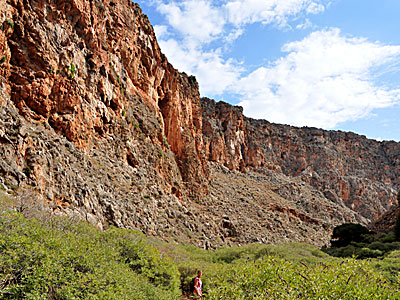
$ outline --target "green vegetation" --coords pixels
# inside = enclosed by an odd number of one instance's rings
[[[0,60],[0,64],[3,64],[6,60],[6,56],[2,56],[4,57]]]
[[[196,269],[202,269],[204,276],[203,282],[206,299],[214,300],[221,299],[227,300],[234,299],[345,299],[398,299],[400,295],[400,290],[385,277],[383,271],[376,271],[374,263],[366,260],[357,260],[353,258],[345,259],[334,258],[311,246],[303,244],[284,244],[276,246],[256,244],[247,245],[242,247],[222,248],[212,251],[206,251],[190,246],[156,243],[157,248],[163,253],[171,257],[178,266],[181,276],[183,292],[187,291],[190,280],[196,273]],[[394,282],[398,282],[399,276],[393,273]]]
[[[16,212],[3,210],[0,219],[0,299],[166,299],[178,299],[179,292],[179,274],[175,265],[167,258],[161,257],[155,248],[146,243],[144,236],[136,232],[112,228],[102,232],[87,224],[64,218],[48,218],[45,222],[26,218]]]
[[[13,21],[7,19],[5,22],[8,23],[11,28],[12,28],[13,30],[15,25]]]
[[[196,86],[197,84],[197,80],[195,76],[192,75],[188,77],[189,84],[192,86]]]
[[[120,77],[117,77],[117,81],[119,85],[121,95],[122,94],[123,96],[124,92],[123,84]]]
[[[397,217],[395,225],[394,230],[395,237],[397,241],[400,241],[400,212],[399,210]]]
[[[347,223],[342,225],[335,227],[333,231],[331,243],[333,247],[343,247],[349,245],[352,241],[356,242],[360,242],[364,240],[364,235],[370,234],[369,229],[359,224]]]
[[[385,233],[375,233],[371,232],[363,225],[347,223],[336,227],[333,232],[331,242],[332,248],[323,248],[322,250],[331,256],[340,257],[350,257],[354,256],[360,259],[371,258],[381,258],[396,250],[400,250],[400,243],[396,237],[395,232]]]
[[[191,280],[199,269],[203,270],[203,289],[207,300],[286,299],[400,299],[400,251],[394,251],[380,261],[335,258],[309,245],[291,243],[274,246],[270,245],[252,244],[240,247],[223,247],[216,250],[203,250],[194,246],[166,243],[153,238],[147,238],[135,231],[111,227],[102,232],[87,223],[64,217],[52,217],[41,214],[40,220],[25,217],[11,209],[12,201],[0,190],[0,299],[152,299],[163,300],[180,299],[181,294],[187,292]]]
[[[76,65],[75,67],[74,63],[71,63],[70,67],[68,71],[70,72],[70,79],[73,79],[76,73]]]

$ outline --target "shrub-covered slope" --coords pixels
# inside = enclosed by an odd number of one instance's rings
[[[199,268],[203,270],[205,299],[324,299],[399,299],[400,295],[398,269],[399,263],[397,252],[377,263],[365,260],[345,259],[331,257],[317,249],[305,244],[284,244],[276,246],[257,244],[206,251],[193,246],[162,242],[153,238],[146,238],[140,233],[130,230],[111,227],[104,231],[100,231],[91,225],[68,218],[39,214],[34,218],[27,218],[7,204],[0,211],[0,299],[61,299],[65,300],[80,299],[152,299],[156,300],[179,299],[187,293],[189,282]]]
[[[132,231],[113,228],[101,232],[90,225],[63,218],[53,217],[41,221],[34,219],[28,219],[15,212],[11,211],[0,215],[0,299],[139,299],[163,299],[167,300],[176,299],[180,293],[179,288],[179,274],[176,266],[167,258],[161,257],[155,248],[146,243],[143,235]]]

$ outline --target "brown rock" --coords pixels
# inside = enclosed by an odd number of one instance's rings
[[[225,244],[256,242],[302,241],[320,245],[327,243],[332,226],[351,221],[366,224],[396,204],[395,191],[399,186],[399,144],[392,142],[376,142],[351,133],[325,131],[312,128],[296,128],[243,117],[242,108],[200,97],[196,79],[174,69],[160,50],[151,25],[138,6],[130,1],[42,1],[0,0],[0,113],[0,184],[8,191],[38,195],[52,213],[78,216],[102,228],[110,224],[138,229],[150,235],[157,235],[168,241],[187,241],[200,246],[214,247]]]

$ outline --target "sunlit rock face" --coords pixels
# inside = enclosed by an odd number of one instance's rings
[[[1,84],[1,144],[3,160],[0,173],[4,187],[10,190],[34,190],[55,213],[76,214],[100,226],[112,223],[121,227],[137,228],[149,234],[187,237],[180,226],[191,229],[197,222],[189,201],[198,199],[207,194],[208,171],[206,161],[202,156],[201,121],[198,86],[195,79],[175,70],[160,51],[151,25],[137,4],[127,1],[22,1],[2,1],[0,3],[0,14],[2,29],[0,33],[2,62],[0,66]],[[177,218],[185,215],[183,223]]]
[[[397,204],[396,195],[399,184],[400,166],[400,144],[393,142],[378,142],[350,132],[329,131],[313,128],[298,128],[290,126],[274,124],[263,120],[256,120],[244,117],[241,108],[232,106],[226,103],[203,99],[203,139],[206,149],[207,159],[223,165],[232,170],[268,170],[283,174],[292,178],[298,178],[320,192],[331,201],[348,207],[355,211],[368,220],[375,220],[389,208]]]
[[[100,227],[111,225],[137,229],[170,241],[184,241],[207,247],[253,242],[303,241],[319,245],[327,243],[332,226],[349,221],[367,223],[386,211],[392,204],[396,204],[395,190],[398,186],[400,150],[397,143],[371,141],[355,134],[285,126],[244,117],[242,108],[200,97],[196,79],[174,69],[160,50],[151,25],[138,6],[130,1],[36,1],[0,0],[0,187],[32,206],[39,204],[51,213],[78,216]]]

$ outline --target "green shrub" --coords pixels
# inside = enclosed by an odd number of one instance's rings
[[[205,290],[210,300],[222,299],[226,300],[249,299],[324,299],[398,299],[400,295],[399,289],[392,286],[383,276],[373,269],[371,264],[366,261],[357,261],[353,259],[348,259],[340,263],[319,264],[312,267],[303,264],[295,263],[280,258],[269,256],[259,261],[226,265],[213,270],[208,279],[209,284]]]
[[[154,248],[145,244],[139,235],[131,231],[124,231],[111,228],[103,233],[84,223],[69,222],[68,219],[51,218],[45,223],[32,219],[26,219],[21,215],[14,212],[3,212],[0,219],[0,250],[1,264],[7,266],[0,276],[8,276],[14,279],[1,299],[166,299],[176,299],[179,294],[178,286],[179,282],[179,275],[176,268],[171,267],[171,262],[159,256]],[[141,257],[142,267],[134,269],[126,259],[135,255]],[[122,248],[127,254],[121,256]],[[141,265],[136,262],[136,266]]]
[[[349,245],[352,241],[357,242],[362,242],[365,235],[370,233],[368,229],[365,227],[359,224],[350,223],[346,223],[339,226],[335,227],[332,234],[332,238],[331,243],[332,247],[343,247]]]
[[[11,28],[12,28],[13,30],[15,25],[13,21],[7,19],[5,22],[8,23]]]
[[[76,67],[74,63],[71,63],[69,70],[70,74],[70,79],[73,79],[75,77],[76,73]]]
[[[385,276],[392,282],[396,283],[398,286],[400,283],[399,279],[400,269],[400,250],[395,250],[389,254],[381,260],[377,261],[375,261],[375,266],[378,270],[382,271]]]
[[[394,232],[383,235],[380,239],[381,242],[386,243],[391,243],[396,241],[396,238],[394,233],[392,233]]]
[[[370,258],[374,258],[379,257],[383,255],[383,251],[377,249],[375,250],[368,248],[360,248],[362,249],[357,249],[356,254],[357,258],[361,259]]]
[[[400,239],[400,210],[397,215],[396,224],[395,222],[394,232],[396,240],[399,241]],[[399,197],[400,193],[400,191],[398,195]]]

